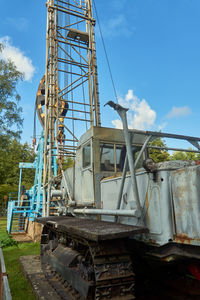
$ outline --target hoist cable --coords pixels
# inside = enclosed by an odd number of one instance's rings
[[[107,51],[106,49],[104,40],[101,28],[100,22],[97,11],[96,7],[95,0],[93,0],[94,6],[95,11],[98,24],[99,28],[100,35],[102,40],[103,47],[105,54],[108,67],[110,75],[113,88],[116,100],[118,101],[117,93],[116,90],[113,77],[110,64],[108,57]]]

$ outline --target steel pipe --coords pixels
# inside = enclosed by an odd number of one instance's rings
[[[139,196],[136,178],[135,171],[135,163],[133,159],[131,144],[130,136],[128,128],[127,118],[126,113],[128,110],[128,109],[121,106],[122,105],[117,104],[112,101],[110,101],[104,105],[108,105],[107,104],[116,110],[120,117],[123,125],[124,136],[126,145],[126,149],[128,158],[128,162],[131,176],[131,182],[134,200],[136,201],[137,208],[140,212],[141,210]]]
[[[93,215],[101,215],[118,216],[135,217],[137,217],[138,218],[140,213],[137,209],[129,210],[121,210],[119,209],[115,210],[111,210],[105,209],[107,210],[101,209],[89,209],[85,208],[83,209],[74,209],[73,212],[75,214]]]
[[[62,197],[63,199],[63,191],[61,190],[51,190],[51,197]]]

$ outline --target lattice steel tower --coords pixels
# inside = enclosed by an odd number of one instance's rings
[[[94,33],[95,20],[93,19],[92,4],[92,0],[47,0],[47,24],[46,47],[45,93],[45,123],[44,162],[43,184],[44,188],[43,215],[49,215],[50,190],[53,178],[52,157],[56,155],[59,166],[59,172],[63,173],[63,166],[66,161],[67,157],[75,157],[78,138],[81,134],[91,126],[101,126],[100,113],[98,83],[97,73],[96,56]]]

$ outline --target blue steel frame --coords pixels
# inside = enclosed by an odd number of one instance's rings
[[[23,162],[19,163],[20,174],[19,175],[19,180],[18,197],[17,201],[12,201],[10,198],[8,204],[7,219],[7,230],[9,233],[11,232],[13,215],[16,214],[22,214],[27,217],[30,221],[34,221],[35,217],[42,216],[43,196],[42,176],[43,166],[44,144],[44,132],[42,132],[41,136],[38,143],[36,151],[38,152],[33,163],[27,163]],[[22,172],[23,169],[35,169],[35,173],[34,184],[30,190],[26,190],[26,194],[28,198],[27,202],[30,203],[26,206],[24,206],[20,199],[21,194]],[[54,176],[57,176],[57,168],[56,155],[52,157],[52,167]]]

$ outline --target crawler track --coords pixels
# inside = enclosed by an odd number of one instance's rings
[[[62,299],[88,299],[92,300],[117,299],[124,299],[122,300],[134,299],[134,288],[135,276],[132,265],[130,254],[126,248],[126,239],[124,235],[130,234],[131,230],[136,232],[141,229],[128,226],[119,226],[119,233],[117,233],[116,226],[109,223],[90,220],[76,220],[66,217],[66,221],[62,218],[56,220],[55,218],[51,219],[47,222],[43,219],[41,223],[45,224],[42,235],[41,242],[41,259],[43,271],[53,287],[54,287]],[[96,225],[96,229],[88,231],[89,225]],[[111,235],[111,226],[114,228]],[[77,221],[80,228],[78,231]],[[104,229],[107,225],[107,230]]]

